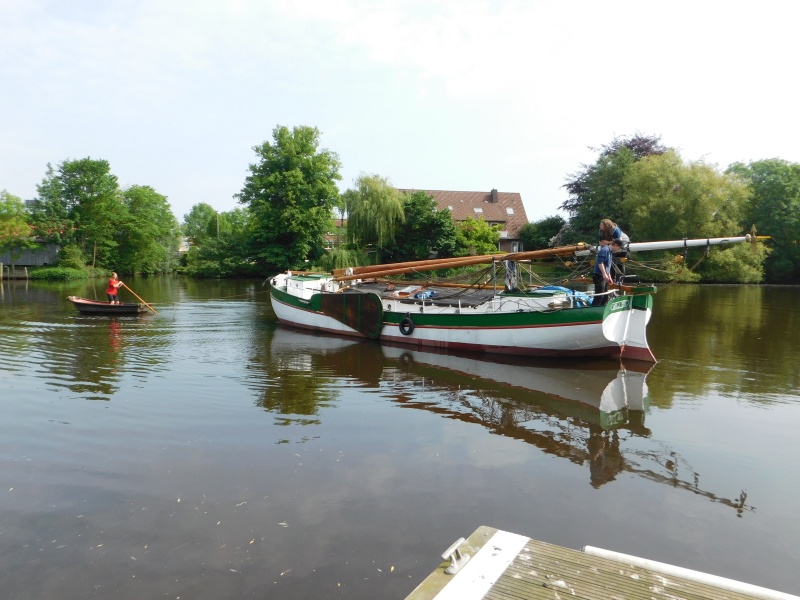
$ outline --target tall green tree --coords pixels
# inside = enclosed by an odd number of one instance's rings
[[[705,237],[723,237],[741,233],[741,221],[744,209],[750,193],[746,185],[737,178],[719,173],[713,166],[700,162],[684,162],[677,152],[669,151],[664,154],[645,158],[630,167],[624,179],[625,197],[623,204],[624,212],[632,230],[642,239],[657,240]]]
[[[745,207],[751,193],[747,185],[738,177],[720,173],[713,166],[700,162],[684,162],[676,151],[669,151],[663,154],[646,157],[630,166],[624,178],[625,195],[622,207],[632,229],[644,240],[664,240],[688,238],[723,237],[744,234],[741,224]],[[713,253],[722,255],[700,266],[700,275],[708,268],[707,275],[713,274],[714,281],[749,282],[762,278],[763,254],[753,254],[731,247],[713,249]],[[699,259],[704,250],[689,251],[690,264]]]
[[[184,234],[192,245],[199,245],[206,239],[209,234],[209,228],[216,225],[218,214],[213,207],[206,203],[199,203],[192,206],[189,213],[185,214],[182,229]],[[216,235],[216,229],[213,234]]]
[[[0,190],[0,253],[9,253],[13,263],[19,256],[20,251],[33,246],[32,233],[32,228],[28,223],[28,215],[23,202],[20,198],[11,194],[5,190]]]
[[[63,198],[75,226],[76,240],[92,266],[109,266],[115,256],[114,252],[117,246],[116,238],[121,226],[126,218],[124,202],[118,184],[117,177],[111,173],[108,161],[88,158],[63,162],[60,166],[59,176]]]
[[[238,197],[239,202],[248,206],[252,219],[251,256],[264,272],[280,271],[301,266],[308,260],[314,260],[324,252],[325,234],[332,228],[332,214],[339,198],[336,181],[341,179],[339,157],[328,149],[319,149],[320,132],[315,128],[300,126],[291,129],[278,125],[273,131],[273,139],[253,148],[260,160],[250,166],[250,172]]]
[[[117,243],[116,238],[126,217],[125,207],[116,177],[111,173],[108,161],[86,158],[78,160],[64,160],[55,171],[50,164],[44,179],[38,187],[39,197],[33,210],[33,221],[36,232],[48,240],[79,247],[86,261],[93,266],[108,266],[114,260]]]
[[[463,256],[484,255],[498,252],[498,247],[500,236],[500,225],[491,226],[483,219],[475,219],[470,216],[466,220],[456,223],[456,247],[453,255],[457,257]]]
[[[179,243],[179,228],[166,197],[158,193],[150,186],[132,186],[122,193],[127,212],[126,219],[122,222],[117,236],[118,248],[116,255],[116,270],[121,272],[140,273],[149,273],[168,272],[172,270],[176,261],[175,257]]]
[[[342,195],[343,206],[347,217],[347,239],[359,248],[382,247],[394,241],[397,231],[404,222],[403,200],[402,195],[398,190],[390,185],[387,179],[376,175],[361,174],[355,181],[355,187],[346,191]]]
[[[553,241],[566,224],[565,219],[558,215],[553,215],[542,219],[538,221],[528,223],[521,228],[519,236],[525,250],[545,249],[554,246]]]
[[[382,249],[383,262],[401,262],[427,259],[434,254],[442,258],[454,256],[457,236],[456,227],[449,210],[439,211],[435,199],[421,191],[410,194],[404,193],[404,215],[405,223],[402,236]]]
[[[728,172],[743,178],[749,185],[753,192],[751,200],[746,207],[744,225],[755,224],[759,232],[772,237],[770,244],[772,252],[764,264],[767,282],[774,283],[795,284],[800,283],[800,164],[792,163],[777,158],[752,162],[748,164],[736,163],[730,166]]]
[[[581,241],[596,242],[599,221],[606,217],[621,225],[630,235],[634,228],[626,221],[623,206],[625,191],[623,179],[631,165],[645,157],[662,154],[668,150],[661,144],[660,137],[637,134],[632,136],[615,138],[611,143],[600,148],[597,161],[590,165],[583,165],[581,170],[569,176],[564,186],[570,197],[562,203],[561,208],[569,214],[569,223],[558,241],[558,245]]]

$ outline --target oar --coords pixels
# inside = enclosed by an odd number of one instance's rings
[[[154,309],[140,297],[130,288],[125,284],[123,282],[121,285],[126,288],[138,299],[149,309],[155,314],[158,312]]]

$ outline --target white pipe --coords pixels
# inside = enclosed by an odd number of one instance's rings
[[[628,247],[631,252],[642,251],[668,249],[673,249],[687,247],[700,247],[708,245],[715,245],[750,241],[750,235],[745,236],[725,238],[690,239],[684,240],[646,242],[630,243]]]
[[[769,600],[800,600],[800,597],[769,589],[697,571],[634,556],[585,545],[583,552],[590,555],[625,563],[634,566],[712,586],[727,590],[750,595],[754,597]]]
[[[707,238],[676,240],[645,242],[634,242],[627,244],[626,249],[631,252],[673,249],[678,249],[686,247],[698,247],[731,243],[748,242],[752,239],[750,235],[745,236],[722,238]],[[589,250],[575,252],[575,256],[584,256],[590,254]]]

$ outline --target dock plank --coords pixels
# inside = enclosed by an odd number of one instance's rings
[[[530,540],[489,592],[483,597],[487,600],[506,600],[516,598],[554,598],[565,595],[571,598],[593,600],[607,599],[612,600],[641,600],[682,598],[686,600],[752,600],[753,596],[726,590],[681,578],[663,575],[616,561],[588,555],[580,551],[569,549],[535,540]]]
[[[726,584],[732,580],[715,579],[724,583],[722,587],[711,583],[692,579],[693,574],[683,577],[639,566],[642,561],[629,557],[636,565],[614,558],[594,555],[482,526],[477,529],[460,547],[462,553],[472,556],[454,576],[443,572],[450,563],[446,560],[408,596],[406,600],[446,600],[453,597],[462,600],[564,600],[568,598],[576,600],[749,600],[757,598],[791,599],[800,600],[800,597],[744,584],[733,586]],[[502,562],[502,574],[488,574],[492,560]],[[507,556],[508,547],[514,547],[514,558],[509,562]],[[734,587],[737,591],[728,590],[724,587]],[[747,593],[738,590],[749,587]]]

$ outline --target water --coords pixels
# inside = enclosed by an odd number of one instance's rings
[[[649,372],[619,371],[613,361],[491,362],[474,357],[424,353],[293,332],[277,325],[261,281],[197,282],[173,277],[125,281],[159,313],[137,317],[82,317],[65,299],[67,295],[103,298],[103,284],[48,284],[5,281],[0,288],[0,581],[5,599],[67,598],[404,598],[439,562],[439,554],[456,539],[485,524],[572,548],[592,545],[704,571],[800,595],[800,525],[797,517],[800,404],[800,329],[795,288],[674,286],[659,291],[649,334],[658,363]]]

